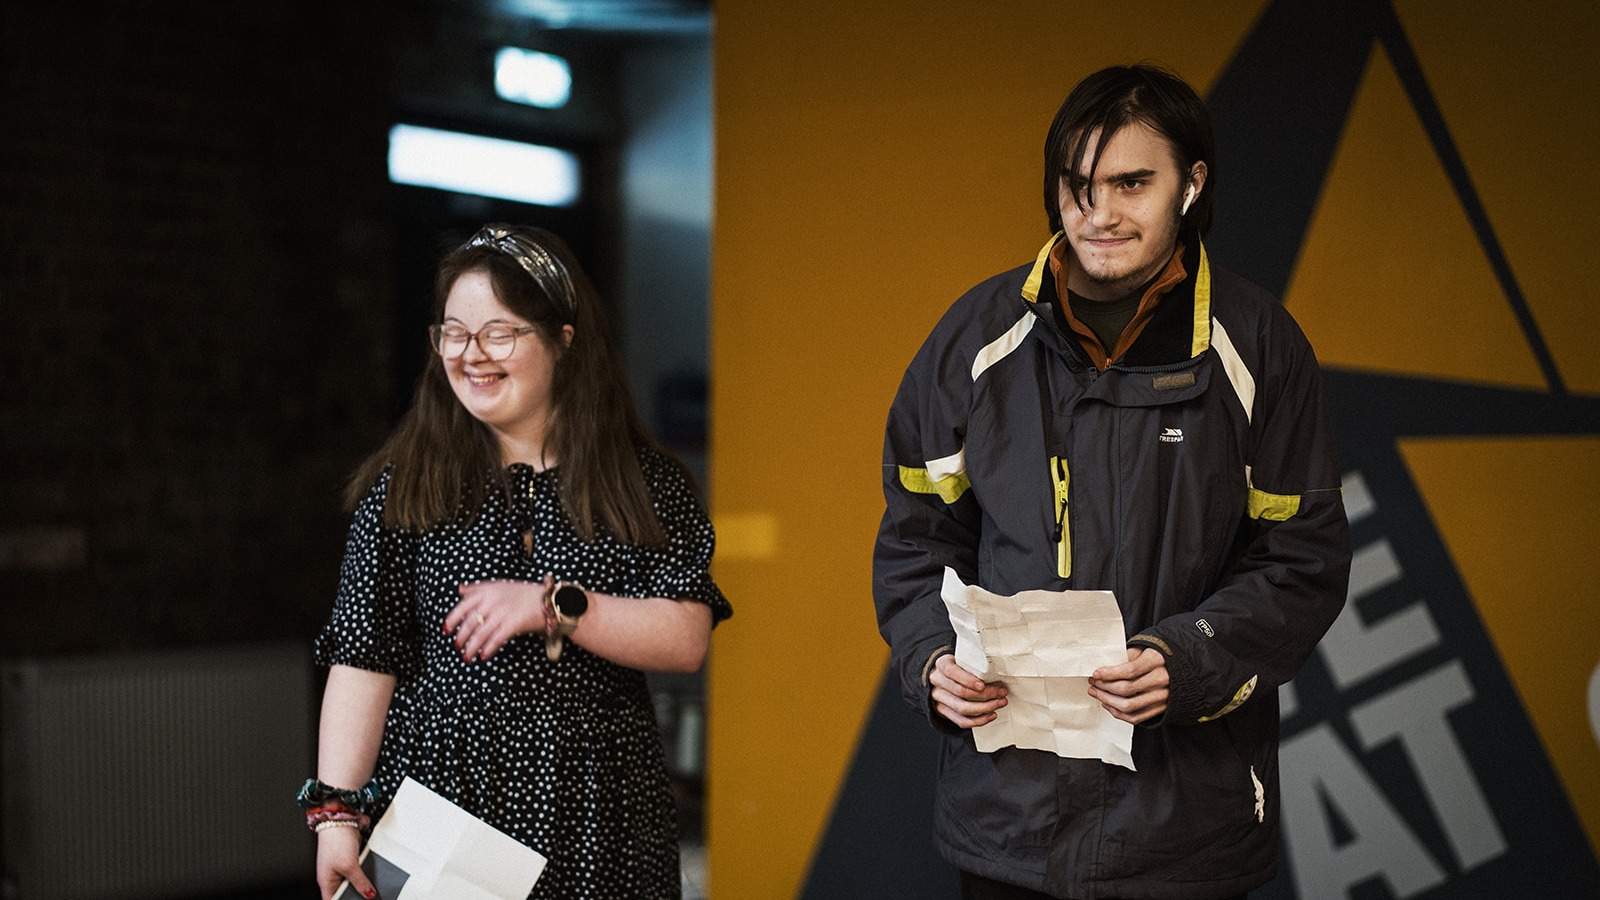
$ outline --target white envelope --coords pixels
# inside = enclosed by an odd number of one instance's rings
[[[363,866],[379,891],[380,900],[525,900],[548,862],[543,855],[501,832],[412,779],[406,778],[374,829],[362,855]],[[333,900],[359,900],[360,895],[344,882]]]

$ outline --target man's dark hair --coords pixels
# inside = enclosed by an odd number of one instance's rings
[[[1083,79],[1066,97],[1049,129],[1045,147],[1044,201],[1052,233],[1061,230],[1060,197],[1063,177],[1073,195],[1093,204],[1092,188],[1086,193],[1080,173],[1093,134],[1098,130],[1103,137],[1095,147],[1088,173],[1091,187],[1101,151],[1111,136],[1129,124],[1142,123],[1169,140],[1175,150],[1180,173],[1186,178],[1195,161],[1204,161],[1208,170],[1205,185],[1185,215],[1183,226],[1205,233],[1211,225],[1217,172],[1213,134],[1208,111],[1200,98],[1188,84],[1171,71],[1145,62],[1136,65],[1107,67]]]

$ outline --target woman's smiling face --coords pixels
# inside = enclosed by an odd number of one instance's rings
[[[526,443],[530,438],[540,444],[548,425],[552,402],[553,373],[563,347],[571,340],[573,329],[565,325],[560,347],[536,330],[516,337],[512,351],[503,359],[495,360],[483,349],[486,342],[470,338],[458,355],[443,354],[443,365],[453,392],[466,411],[494,431],[503,448]],[[476,333],[498,324],[520,330],[532,327],[530,322],[508,310],[496,294],[488,273],[479,269],[463,273],[452,285],[446,299],[443,322]]]

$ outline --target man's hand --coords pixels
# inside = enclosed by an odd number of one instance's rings
[[[971,729],[995,720],[997,710],[1006,705],[1006,687],[999,682],[987,684],[967,671],[956,662],[953,654],[947,653],[938,658],[929,674],[931,689],[930,697],[935,710],[942,716],[962,729]]]
[[[1100,702],[1105,709],[1117,719],[1138,724],[1158,716],[1165,712],[1169,695],[1168,687],[1170,682],[1164,656],[1152,647],[1128,648],[1129,663],[1102,667],[1093,672],[1089,680],[1089,696]]]

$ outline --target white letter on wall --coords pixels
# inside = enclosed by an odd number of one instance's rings
[[[1473,700],[1475,695],[1459,660],[1452,661],[1352,710],[1350,721],[1368,751],[1394,738],[1400,741],[1464,872],[1503,854],[1506,848],[1503,836],[1445,715]]]
[[[1285,836],[1300,900],[1346,900],[1350,887],[1380,875],[1396,897],[1409,897],[1443,883],[1445,876],[1388,801],[1324,722],[1284,742],[1280,752],[1280,774]],[[1339,847],[1324,811],[1324,803],[1333,808],[1354,833],[1354,839]]]

